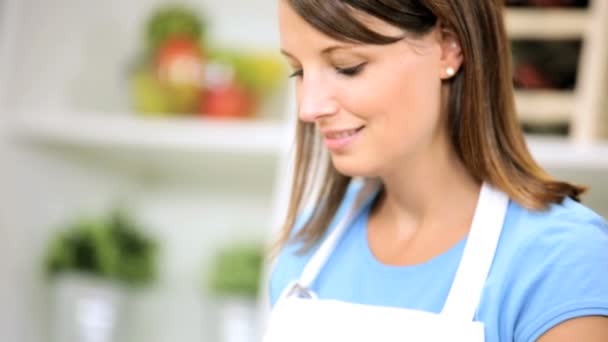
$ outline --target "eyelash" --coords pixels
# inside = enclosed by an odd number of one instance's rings
[[[292,73],[289,77],[292,78],[299,77],[303,76],[303,70],[301,69],[299,70],[297,70]]]
[[[353,77],[359,74],[363,69],[366,65],[368,63],[362,63],[358,65],[353,67],[345,68],[335,68],[336,72],[340,74],[341,75],[348,77]],[[301,69],[294,72],[289,76],[290,78],[299,77],[303,76],[303,70]]]

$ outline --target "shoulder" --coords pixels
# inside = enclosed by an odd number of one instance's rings
[[[554,255],[566,260],[570,258],[591,257],[608,253],[608,225],[604,219],[586,206],[567,197],[561,204],[551,204],[547,210],[541,211],[534,211],[523,208],[512,202],[507,213],[502,240],[511,248],[516,257],[532,256],[538,254],[547,257]]]
[[[306,265],[318,247],[318,244],[310,249],[303,253],[300,252],[302,246],[302,242],[291,241],[282,248],[275,261],[270,276],[270,299],[273,306],[283,291],[292,281],[297,280]],[[363,183],[360,179],[353,179],[349,185],[338,210],[334,216],[328,227],[327,232],[330,232],[335,226],[338,220],[345,214],[356,195],[362,187]],[[310,218],[314,208],[309,207],[299,215],[293,228],[291,235],[293,236],[303,229]]]
[[[605,271],[608,267],[608,226],[605,220],[586,206],[567,198],[560,204],[554,204],[544,211],[530,211],[511,202],[505,223],[503,234],[495,262],[501,271],[505,299],[511,302],[512,314],[518,318],[514,323],[514,336],[516,341],[532,341],[554,326],[568,319],[588,315],[608,315],[608,275]]]

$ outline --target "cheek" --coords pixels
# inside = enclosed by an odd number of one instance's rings
[[[371,131],[378,142],[384,144],[402,144],[410,145],[432,134],[437,126],[440,114],[441,79],[439,79],[438,68],[433,59],[419,56],[395,65],[385,65],[349,91],[349,100],[344,102],[351,103],[351,108],[346,108],[349,112],[361,117],[369,123]]]
[[[387,124],[396,127],[410,134],[416,135],[421,134],[434,127],[439,117],[440,108],[441,82],[437,75],[436,69],[432,67],[431,63],[415,63],[417,64],[407,65],[394,74],[391,82],[387,84],[383,100],[385,104],[386,116]]]

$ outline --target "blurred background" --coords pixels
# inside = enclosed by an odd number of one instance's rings
[[[254,342],[267,311],[266,288],[259,286],[267,268],[262,255],[285,211],[295,112],[285,64],[278,54],[275,1],[145,0],[129,1],[39,0],[0,0],[0,287],[0,340],[26,342],[134,342],[197,341]],[[533,154],[555,176],[591,186],[583,202],[608,217],[608,0],[507,0],[505,13],[514,56],[514,82],[520,119]]]

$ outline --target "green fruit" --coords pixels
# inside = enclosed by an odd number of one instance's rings
[[[276,89],[286,77],[286,70],[282,61],[279,55],[267,53],[245,53],[229,50],[216,50],[211,52],[209,59],[215,61],[233,66],[238,83],[258,93],[264,94]]]
[[[167,84],[166,88],[168,92],[168,97],[170,109],[171,112],[176,113],[191,114],[196,112],[200,103],[201,91],[198,87],[187,84]]]
[[[171,104],[165,87],[159,82],[151,71],[147,70],[140,70],[133,75],[131,81],[131,88],[135,110],[140,113],[153,114],[158,114],[169,113],[171,110]]]
[[[283,62],[278,55],[270,54],[259,54],[251,56],[248,60],[249,67],[244,70],[244,74],[247,71],[252,71],[249,77],[250,81],[256,85],[256,88],[264,92],[271,91],[277,88],[286,78],[286,71]]]

